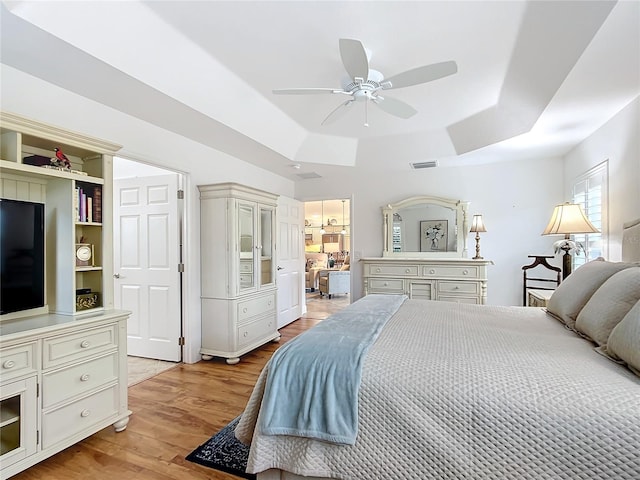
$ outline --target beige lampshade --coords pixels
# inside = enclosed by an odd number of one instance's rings
[[[474,215],[472,219],[471,228],[470,227],[470,232],[485,232],[487,231],[483,222],[483,220],[482,215]]]
[[[568,203],[557,205],[554,209],[551,219],[542,234],[543,235],[569,234],[592,233],[599,233],[599,231],[587,218],[582,208],[579,204],[572,204]]]

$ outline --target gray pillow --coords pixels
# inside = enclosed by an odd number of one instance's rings
[[[575,325],[576,330],[586,335],[601,346],[607,344],[610,333],[640,299],[640,267],[630,267],[616,273],[604,282],[590,298],[577,317]]]
[[[602,258],[598,258],[579,267],[562,282],[554,292],[549,300],[547,307],[548,312],[558,318],[571,329],[575,330],[575,322],[578,315],[586,303],[600,286],[612,275],[624,269],[635,265],[630,263],[606,261]]]
[[[637,374],[640,375],[640,301],[638,301],[612,331],[609,337],[606,348],[607,353],[615,359],[622,360]]]

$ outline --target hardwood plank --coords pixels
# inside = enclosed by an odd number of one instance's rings
[[[222,359],[179,365],[152,378],[132,386],[128,390],[129,408],[134,412],[125,431],[117,433],[109,426],[81,442],[14,476],[13,480],[85,480],[89,477],[93,480],[182,480],[187,478],[198,480],[234,480],[240,478],[186,461],[185,457],[242,412],[259,374],[266,362],[278,347],[311,327],[349,303],[349,297],[341,296],[330,299],[322,299],[316,294],[309,298],[307,314],[281,330],[281,343],[270,343],[243,356],[239,364],[230,366]]]

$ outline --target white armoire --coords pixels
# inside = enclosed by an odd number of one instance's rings
[[[275,235],[277,195],[234,183],[199,185],[201,206],[201,290],[202,312],[202,344],[200,352],[205,361],[215,356],[225,358],[228,364],[239,363],[240,356],[263,344],[280,338],[277,325],[275,259]]]

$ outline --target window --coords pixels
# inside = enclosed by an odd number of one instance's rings
[[[608,252],[608,233],[607,229],[608,207],[608,160],[606,160],[590,170],[576,180],[573,186],[572,198],[573,202],[581,205],[587,217],[600,233],[574,235],[574,240],[584,246],[584,252],[572,256],[574,269],[583,264],[600,256],[607,258]]]

